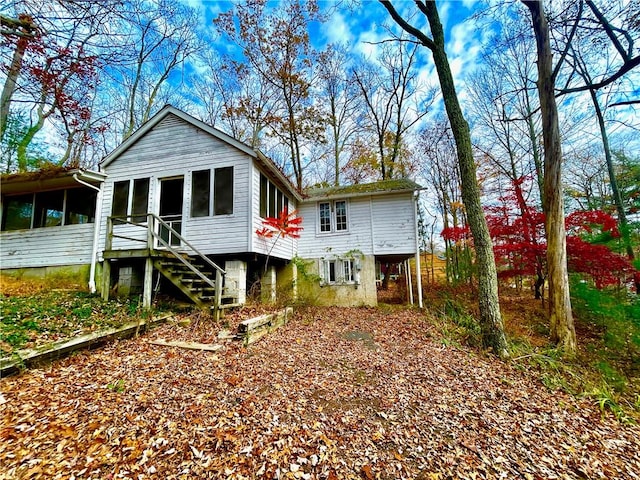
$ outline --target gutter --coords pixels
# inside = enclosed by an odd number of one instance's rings
[[[100,187],[97,187],[79,178],[78,173],[74,173],[73,176],[74,180],[79,183],[97,191],[95,219],[94,222],[94,233],[89,280],[88,286],[91,293],[96,293],[96,288],[95,276],[96,274],[96,260],[98,248],[102,206],[102,182]],[[80,170],[81,176],[84,172]]]

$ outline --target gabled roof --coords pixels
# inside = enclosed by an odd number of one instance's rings
[[[278,180],[279,186],[283,187],[291,193],[297,200],[301,200],[301,195],[294,187],[286,176],[273,162],[258,150],[254,149],[242,142],[171,105],[166,105],[109,154],[100,162],[101,169],[106,167],[119,157],[169,115],[174,115],[189,124],[209,134],[213,137],[239,150],[255,159],[262,167]]]
[[[0,177],[0,181],[2,185],[2,194],[21,194],[77,187],[84,182],[98,187],[105,179],[106,175],[102,173],[77,168],[61,167],[48,167],[37,171],[8,174],[4,174]]]
[[[423,189],[420,185],[408,179],[391,179],[370,183],[341,186],[336,186],[324,188],[311,189],[306,192],[305,201],[313,201],[336,198],[345,198],[365,196],[383,195],[393,193],[413,192]]]

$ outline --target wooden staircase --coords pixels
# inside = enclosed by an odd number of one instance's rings
[[[188,297],[195,305],[204,310],[217,306],[219,308],[227,308],[238,306],[237,297],[230,293],[226,293],[229,289],[225,288],[223,276],[219,274],[218,270],[213,269],[204,262],[198,261],[197,257],[184,254],[172,254],[155,257],[153,261],[153,267]],[[215,288],[221,281],[223,284],[220,289]]]
[[[218,320],[222,309],[239,306],[237,295],[238,285],[229,285],[230,280],[225,281],[226,272],[193,246],[166,222],[156,214],[148,213],[142,222],[135,216],[107,217],[107,235],[104,254],[105,260],[103,267],[103,299],[108,300],[110,287],[110,264],[109,259],[139,257],[146,258],[143,304],[147,309],[151,306],[152,286],[152,269],[156,270],[170,281],[201,309],[211,311]],[[114,233],[114,223],[145,229],[145,239]],[[132,250],[112,250],[113,238],[120,238],[145,244],[142,249]],[[177,240],[179,245],[173,243]]]

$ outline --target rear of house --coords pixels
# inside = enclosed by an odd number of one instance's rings
[[[316,281],[305,281],[304,274],[300,276],[301,294],[308,295],[313,302],[324,305],[377,305],[377,282],[380,278],[380,269],[384,270],[388,265],[404,262],[413,256],[419,262],[417,235],[416,193],[421,187],[412,181],[401,179],[366,184],[311,190],[300,204],[299,211],[304,219],[303,224],[304,230],[298,245],[298,256],[305,260],[304,267],[308,279],[315,277]]]
[[[248,293],[256,285],[264,298],[274,299],[277,284],[285,295],[295,295],[296,290],[305,300],[324,305],[377,305],[376,283],[384,266],[405,261],[417,253],[417,238],[415,193],[420,187],[409,180],[394,180],[353,186],[311,190],[304,198],[274,163],[259,152],[171,106],[166,106],[102,161],[99,172],[59,169],[55,172],[36,172],[3,177],[0,267],[4,271],[75,269],[94,289],[97,282],[105,299],[116,293],[121,295],[142,294],[144,306],[149,306],[158,287],[180,292],[201,308],[244,304]],[[285,209],[298,209],[303,219],[301,238],[265,238],[257,233],[266,217],[276,217]],[[289,263],[291,275],[276,276]]]

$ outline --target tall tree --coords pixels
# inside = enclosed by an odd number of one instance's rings
[[[421,44],[429,49],[432,53],[446,109],[456,144],[462,187],[462,195],[476,251],[478,271],[478,293],[483,344],[487,347],[492,348],[496,355],[506,359],[509,355],[499,304],[497,275],[490,235],[480,200],[480,190],[477,179],[469,128],[468,124],[461,109],[445,48],[445,35],[435,2],[419,0],[414,2],[419,12],[426,17],[431,31],[431,38],[426,34],[403,18],[388,0],[380,0],[395,22]]]
[[[200,19],[196,10],[170,0],[159,0],[150,4],[144,0],[131,0],[125,4],[124,20],[121,24],[126,30],[128,58],[121,62],[120,67],[121,82],[124,89],[125,106],[123,123],[122,140],[128,138],[136,128],[149,119],[156,109],[160,106],[158,100],[171,75],[201,48],[198,33],[198,26]]]
[[[402,156],[403,145],[410,129],[429,113],[429,108],[435,97],[434,92],[420,81],[417,67],[419,46],[412,43],[400,41],[394,44],[386,44],[382,46],[380,53],[376,59],[353,70],[354,78],[360,88],[369,121],[370,129],[373,133],[378,151],[380,172],[382,179],[406,176],[406,160]]]
[[[319,77],[318,87],[320,94],[327,101],[325,106],[328,132],[326,136],[329,144],[329,155],[331,159],[333,170],[333,185],[340,185],[341,170],[344,164],[345,152],[359,129],[358,117],[361,104],[356,85],[352,75],[349,75],[349,56],[345,45],[331,44],[319,55],[318,61]]]
[[[299,189],[303,186],[304,155],[305,141],[319,141],[322,137],[322,119],[311,99],[311,91],[314,80],[313,62],[315,54],[310,41],[308,29],[311,22],[320,18],[316,1],[287,0],[276,10],[269,9],[266,0],[246,0],[235,5],[230,11],[220,14],[214,21],[220,32],[240,49],[248,69],[254,70],[278,92],[280,110],[270,120],[271,133],[288,148],[289,165]]]
[[[548,271],[550,328],[551,340],[558,345],[566,356],[574,356],[577,348],[571,305],[567,267],[566,236],[564,221],[564,204],[562,192],[562,152],[557,109],[555,98],[555,79],[548,23],[541,0],[523,1],[530,13],[537,46],[538,86],[542,119],[544,151],[544,199],[545,227],[547,242],[547,267]]]

